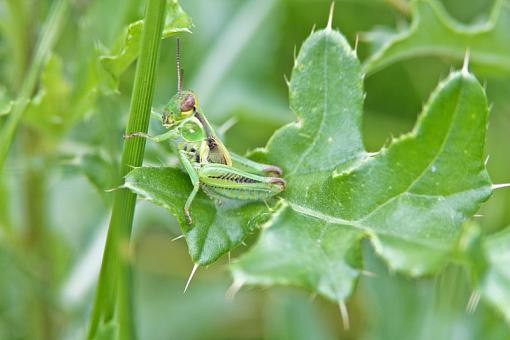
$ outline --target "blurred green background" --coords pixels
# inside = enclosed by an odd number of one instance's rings
[[[0,180],[0,339],[76,339],[84,336],[97,279],[111,203],[111,184],[121,150],[134,73],[134,64],[121,76],[117,93],[100,87],[93,76],[98,54],[112,46],[127,24],[143,17],[143,0],[74,0],[63,31],[52,56],[55,69],[46,68],[46,95],[39,90],[40,102],[32,105],[16,136]],[[348,303],[352,330],[342,330],[339,307],[296,288],[243,288],[232,300],[224,297],[230,283],[226,257],[210,267],[199,269],[186,295],[181,293],[192,266],[183,240],[170,241],[180,234],[175,219],[162,209],[141,200],[136,209],[132,255],[134,278],[136,317],[139,339],[509,339],[510,329],[496,311],[482,301],[472,315],[465,310],[471,292],[470,279],[463,269],[452,264],[436,277],[412,280],[388,272],[367,244],[364,248],[367,270],[376,274],[362,277],[356,293]],[[224,136],[227,147],[241,153],[264,144],[275,129],[294,118],[289,109],[284,75],[290,76],[295,52],[313,28],[325,27],[330,1],[308,0],[181,0],[182,7],[194,20],[193,34],[182,36],[181,48],[186,87],[193,89],[201,99],[201,106],[215,124],[235,123]],[[462,60],[438,55],[400,61],[367,77],[363,128],[367,150],[376,151],[391,138],[411,129],[423,104],[440,79],[462,64]],[[52,0],[3,0],[0,6],[0,112],[17,93],[36,40]],[[382,26],[394,29],[410,22],[405,0],[337,0],[333,23],[353,45],[357,34],[362,33],[358,53],[362,62],[372,53],[365,33]],[[495,183],[510,182],[508,145],[510,126],[510,73],[474,72],[486,85],[492,108],[488,137],[489,171]],[[175,39],[166,39],[162,45],[154,106],[161,107],[176,90]],[[487,234],[510,225],[510,191],[497,191],[484,207],[478,220]],[[450,15],[464,24],[485,21],[492,8],[493,0],[441,0]],[[148,144],[145,164],[166,164],[176,161],[164,146]],[[42,119],[31,111],[47,111],[51,119]],[[52,125],[51,118],[65,120],[66,124]],[[151,122],[151,131],[158,131],[158,122]],[[0,113],[0,125],[6,120]]]

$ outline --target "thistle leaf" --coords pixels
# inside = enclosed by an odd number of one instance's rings
[[[416,0],[412,2],[412,22],[409,28],[392,36],[384,35],[385,44],[364,63],[364,71],[369,74],[375,72],[396,62],[415,57],[431,55],[448,56],[462,59],[468,49],[470,52],[473,65],[490,73],[510,72],[510,45],[508,41],[506,32],[510,31],[510,5],[507,0],[497,0],[488,19],[484,22],[470,25],[465,25],[458,22],[448,14],[441,3],[436,0]],[[380,34],[373,34],[374,37],[380,37]],[[376,42],[379,46],[380,42],[378,38]]]
[[[413,131],[395,141],[374,156],[368,154],[363,147],[361,124],[363,102],[362,71],[358,58],[339,32],[327,29],[312,34],[303,45],[294,67],[290,84],[290,105],[298,120],[276,131],[267,146],[255,155],[259,160],[282,167],[289,187],[283,192],[276,212],[270,216],[262,203],[229,202],[224,205],[218,205],[201,193],[192,204],[193,225],[188,225],[182,211],[186,199],[191,191],[190,181],[182,171],[169,168],[141,168],[133,170],[126,179],[126,187],[167,209],[178,218],[195,263],[204,264],[210,263],[240,243],[257,225],[264,223],[258,243],[231,266],[236,284],[285,285],[302,286],[335,301],[344,301],[351,293],[362,268],[361,239],[369,239],[377,252],[392,269],[414,276],[435,273],[449,260],[457,240],[461,224],[474,214],[491,193],[491,184],[484,165],[483,153],[488,112],[486,96],[480,84],[466,69],[451,74],[433,93]]]
[[[372,157],[363,150],[361,139],[361,111],[362,103],[361,72],[357,58],[340,33],[328,29],[311,34],[301,49],[290,81],[290,103],[299,120],[275,132],[265,151],[265,160],[283,167],[289,187],[282,195],[285,202],[282,208],[266,225],[256,245],[232,265],[234,280],[239,284],[287,284],[305,287],[335,301],[342,301],[350,294],[362,268],[360,240],[368,237],[377,252],[392,269],[415,276],[434,273],[443,266],[454,246],[462,222],[474,214],[491,193],[491,185],[483,161],[483,152],[488,111],[484,90],[473,76],[466,71],[452,73],[433,93],[413,131],[395,141]]]

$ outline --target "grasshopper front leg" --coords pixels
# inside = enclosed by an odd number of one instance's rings
[[[162,134],[154,136],[152,136],[146,133],[142,132],[137,132],[125,133],[123,138],[128,139],[134,137],[140,137],[148,139],[157,143],[165,141],[170,139],[174,139],[178,137],[178,136],[177,132],[173,130],[169,130]]]
[[[231,158],[233,166],[239,169],[244,170],[251,173],[262,175],[268,175],[266,174],[274,175],[278,177],[282,177],[282,171],[279,167],[272,165],[265,164],[256,162],[249,159],[241,156],[234,153],[230,153]]]
[[[184,212],[189,224],[192,224],[192,219],[189,210],[191,206],[193,200],[198,192],[200,185],[199,175],[187,157],[186,152],[181,150],[179,153],[179,158],[184,168],[188,174],[192,183],[193,187],[192,191],[186,200],[184,208]]]

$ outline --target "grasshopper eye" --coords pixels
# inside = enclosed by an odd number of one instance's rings
[[[182,101],[180,106],[181,112],[187,112],[193,109],[195,105],[195,100],[193,95],[192,94],[188,94]]]

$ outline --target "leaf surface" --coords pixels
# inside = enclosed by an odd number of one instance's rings
[[[236,283],[266,285],[285,284],[305,287],[335,301],[341,301],[351,294],[362,267],[361,240],[367,237],[392,269],[412,275],[432,274],[441,268],[455,245],[461,223],[474,214],[491,193],[491,184],[484,165],[483,156],[488,110],[484,91],[476,79],[465,70],[451,74],[432,95],[413,131],[394,141],[373,157],[364,150],[361,132],[361,123],[363,102],[362,71],[358,58],[340,33],[327,29],[312,34],[305,42],[295,63],[289,89],[291,107],[297,117],[296,121],[278,130],[269,141],[267,147],[255,154],[255,158],[282,167],[289,187],[282,193],[278,210],[269,218],[262,203],[229,202],[218,206],[203,194],[199,195],[192,205],[193,225],[188,226],[181,211],[192,187],[185,173],[170,168],[142,168],[133,170],[126,179],[126,186],[141,196],[166,208],[180,220],[194,263],[208,264],[240,243],[258,224],[265,222],[260,238],[254,247],[233,264],[232,269]]]
[[[455,57],[459,59],[463,58],[469,48],[473,65],[482,67],[488,71],[497,72],[510,72],[510,43],[507,37],[507,33],[510,29],[510,3],[506,0],[497,0],[488,19],[484,22],[470,25],[465,25],[458,22],[448,14],[441,3],[436,0],[414,0],[412,4],[412,22],[409,28],[401,32],[392,35],[384,34],[385,44],[364,63],[364,71],[371,74],[391,64],[402,60],[421,56],[434,55]],[[380,34],[375,32],[368,35],[374,37],[377,45],[381,45]]]
[[[126,178],[125,186],[145,199],[163,207],[176,216],[186,239],[193,262],[200,265],[206,265],[211,263],[227,252],[239,245],[263,218],[267,218],[267,209],[263,203],[259,202],[225,201],[218,205],[201,191],[194,200],[190,210],[193,220],[193,224],[189,225],[183,214],[183,209],[186,199],[193,189],[188,176],[178,169],[163,167],[143,167],[132,170]]]
[[[261,156],[268,162],[282,166],[289,185],[283,195],[282,209],[266,224],[256,245],[232,265],[234,280],[239,284],[288,284],[305,287],[335,301],[344,300],[351,292],[362,267],[360,240],[368,237],[378,253],[392,269],[412,275],[422,275],[435,272],[444,264],[455,243],[461,223],[474,214],[491,193],[491,185],[482,160],[488,111],[485,93],[475,78],[466,71],[452,73],[433,93],[413,131],[395,141],[371,158],[364,150],[361,138],[361,113],[363,94],[361,84],[361,69],[357,58],[341,34],[330,30],[323,30],[310,35],[301,49],[294,68],[290,85],[290,104],[298,119],[275,133]]]

